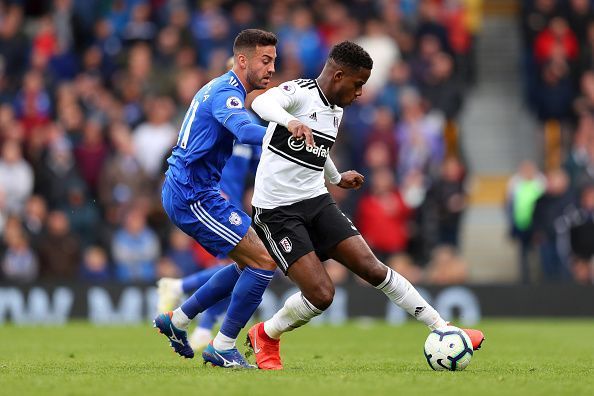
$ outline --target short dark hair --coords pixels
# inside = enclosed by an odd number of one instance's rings
[[[258,46],[275,46],[277,43],[277,37],[273,33],[266,31],[258,29],[245,29],[238,34],[235,39],[233,47],[233,52],[236,56],[240,51],[248,49],[254,49]]]
[[[340,65],[350,67],[354,69],[364,68],[370,70],[373,68],[373,61],[369,54],[359,45],[349,41],[344,41],[332,47],[328,58]]]

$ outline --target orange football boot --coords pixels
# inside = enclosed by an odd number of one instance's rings
[[[259,369],[268,370],[281,370],[283,367],[280,356],[280,340],[276,340],[269,337],[264,330],[264,323],[261,322],[256,324],[249,329],[246,341],[246,345],[252,350],[255,356],[257,365]]]
[[[479,330],[473,329],[462,329],[469,337],[471,341],[473,349],[473,350],[477,350],[481,348],[482,344],[485,339],[483,332]]]

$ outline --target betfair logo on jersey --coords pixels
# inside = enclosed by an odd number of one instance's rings
[[[323,145],[312,147],[306,147],[305,144],[305,140],[301,140],[295,139],[292,135],[288,140],[288,145],[291,150],[296,151],[301,151],[305,147],[305,151],[313,154],[319,158],[320,157],[326,158],[329,154],[330,148]]]
[[[229,97],[226,102],[226,106],[231,109],[239,109],[243,107],[242,103],[240,99],[236,97]]]
[[[296,139],[292,136],[290,136],[288,140],[288,145],[291,150],[296,151],[300,151],[304,148],[305,144],[305,140],[300,140]]]

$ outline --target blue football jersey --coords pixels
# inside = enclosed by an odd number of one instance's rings
[[[228,160],[223,170],[220,185],[222,191],[226,196],[230,202],[239,208],[243,207],[242,201],[245,190],[246,179],[249,173],[255,174],[261,151],[261,147],[236,143],[233,148],[232,155]]]
[[[234,71],[230,71],[211,81],[198,91],[194,97],[182,123],[178,140],[168,160],[169,167],[166,174],[168,180],[185,199],[191,201],[196,199],[197,193],[204,191],[221,189],[219,185],[223,168],[231,155],[236,138],[241,140],[242,136],[238,134],[242,127],[253,123],[244,105],[246,91]],[[260,140],[265,132],[265,127],[257,126],[260,130],[250,130],[252,140]]]

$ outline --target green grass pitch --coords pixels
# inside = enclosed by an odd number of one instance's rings
[[[195,395],[304,395],[500,395],[594,395],[594,320],[485,320],[480,326],[488,337],[482,350],[476,353],[468,368],[462,372],[433,372],[427,364],[421,350],[427,333],[421,324],[411,323],[397,328],[378,323],[352,323],[341,327],[324,326],[320,327],[308,326],[285,335],[282,347],[285,370],[276,372],[227,370],[204,366],[199,356],[191,360],[185,360],[174,354],[166,344],[166,340],[148,325],[135,327],[95,327],[80,322],[61,327],[0,327],[0,394],[5,395]]]

